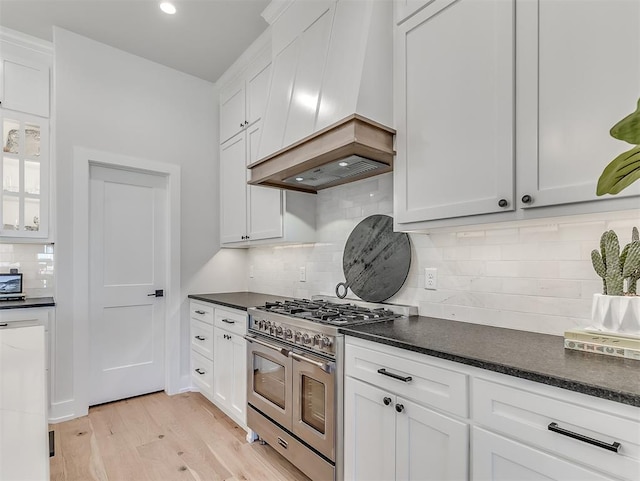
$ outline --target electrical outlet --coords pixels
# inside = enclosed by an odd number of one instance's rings
[[[435,268],[425,268],[425,289],[437,290],[437,269]]]
[[[303,266],[299,268],[299,281],[302,282],[306,282],[306,267]]]
[[[254,266],[252,265],[250,265],[249,270],[249,276],[250,278],[254,278]]]

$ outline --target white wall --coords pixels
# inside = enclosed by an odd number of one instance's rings
[[[56,358],[57,372],[62,374],[56,380],[54,406],[55,415],[63,416],[73,409],[74,394],[79,387],[73,385],[73,372],[78,366],[72,355],[74,338],[73,272],[72,197],[73,148],[77,146],[137,158],[181,165],[181,279],[182,285],[181,332],[188,333],[188,312],[187,293],[244,290],[247,286],[243,251],[219,251],[218,149],[218,127],[217,92],[212,84],[99,43],[57,27],[54,31],[54,81],[56,206],[56,284],[57,318]],[[188,336],[184,334],[181,355],[181,370],[185,383],[188,378]]]
[[[605,230],[615,229],[623,245],[630,241],[632,225],[640,225],[640,209],[618,212],[565,217],[517,224],[488,226],[475,230],[462,228],[434,231],[428,235],[411,233],[412,263],[408,279],[402,289],[387,302],[418,305],[420,315],[561,335],[568,328],[589,325],[592,294],[601,291],[602,283],[591,267],[590,251],[599,247],[600,236]],[[364,218],[375,213],[392,215],[392,173],[321,191],[318,195],[317,212],[318,244],[250,249],[248,264],[254,268],[254,277],[249,280],[249,290],[285,296],[306,297],[316,294],[334,295],[335,284],[344,280],[342,269],[342,257],[346,240],[353,227]],[[434,291],[424,289],[424,267],[438,268],[438,289]],[[298,279],[299,266],[305,266],[307,281],[301,284]]]

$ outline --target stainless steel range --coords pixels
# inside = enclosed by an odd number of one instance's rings
[[[297,300],[268,303],[264,306],[249,309],[248,345],[247,424],[252,431],[288,459],[314,481],[342,480],[342,468],[344,353],[344,335],[338,332],[339,328],[358,324],[383,321],[417,313],[416,307],[372,304],[314,296],[313,300]]]

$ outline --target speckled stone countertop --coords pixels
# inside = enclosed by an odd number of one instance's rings
[[[55,306],[55,302],[53,297],[41,297],[39,298],[27,298],[24,300],[14,300],[0,301],[0,310],[5,309],[35,308],[42,307],[51,307]]]
[[[372,341],[530,380],[634,406],[640,406],[640,361],[564,349],[563,337],[419,316],[340,329],[344,334]]]
[[[268,301],[283,301],[291,298],[252,292],[231,292],[229,293],[192,294],[187,297],[192,299],[216,304],[232,308],[246,311],[249,307],[262,306]]]

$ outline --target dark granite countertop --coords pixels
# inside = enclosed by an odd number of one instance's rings
[[[31,298],[28,297],[24,300],[14,300],[0,301],[0,309],[13,309],[30,308],[47,307],[51,307],[55,306],[55,302],[53,297],[49,297]]]
[[[190,294],[187,298],[216,304],[232,308],[246,311],[248,308],[263,305],[268,301],[282,301],[293,298],[250,292],[232,292],[228,293]]]
[[[413,316],[409,318],[339,329],[348,335],[461,363],[631,405],[640,407],[640,361],[564,349],[563,337],[420,316]]]

